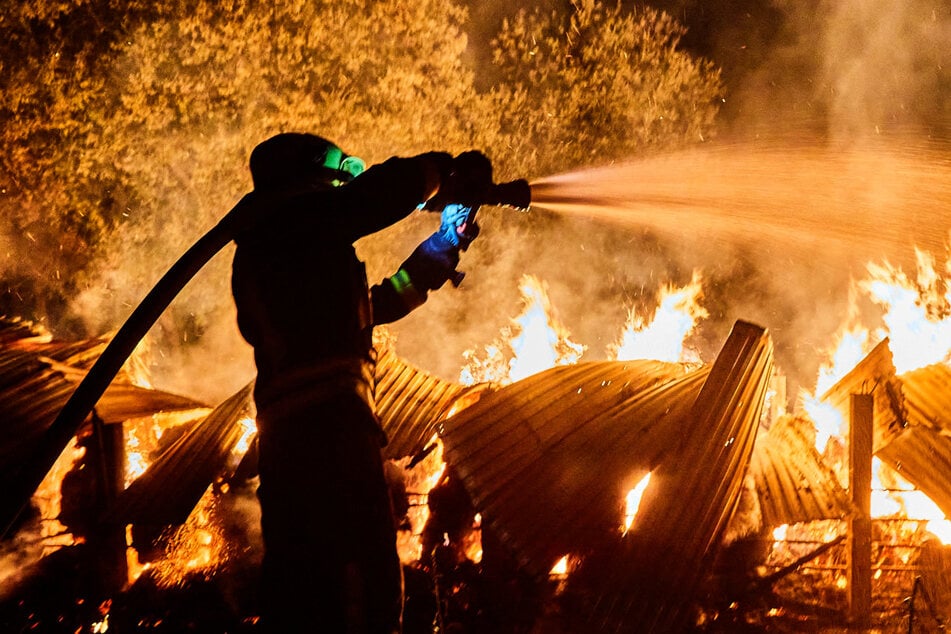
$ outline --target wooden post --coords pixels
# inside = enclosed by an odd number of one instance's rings
[[[122,424],[104,424],[94,412],[93,417],[94,432],[92,461],[96,463],[100,490],[99,502],[102,514],[111,507],[123,489],[125,464],[124,430]],[[97,551],[98,577],[104,591],[107,595],[121,591],[128,579],[125,527],[120,525],[102,524],[87,537],[88,545]]]
[[[872,394],[850,394],[849,487],[856,512],[849,520],[849,557],[848,576],[849,598],[849,621],[855,628],[870,629],[871,595],[871,487],[872,481],[873,411],[874,400]]]

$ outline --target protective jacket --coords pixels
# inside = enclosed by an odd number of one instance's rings
[[[336,392],[349,386],[372,405],[372,326],[400,319],[419,303],[418,298],[408,301],[387,278],[369,289],[364,265],[357,257],[353,244],[361,238],[385,228],[412,213],[432,192],[432,166],[429,154],[411,158],[393,158],[371,168],[347,186],[290,193],[282,199],[273,214],[237,237],[232,276],[232,288],[237,308],[238,324],[242,336],[253,346],[257,370],[255,398],[259,409],[274,405],[305,388],[310,398],[320,398],[321,386]]]
[[[394,158],[371,168],[345,186],[294,191],[267,198],[275,201],[272,215],[237,235],[231,282],[240,332],[253,347],[258,372],[255,386],[258,432],[261,520],[264,541],[262,619],[268,633],[317,631],[340,632],[391,633],[399,629],[402,596],[400,563],[396,550],[395,527],[379,449],[385,441],[372,405],[373,326],[400,318],[426,298],[409,284],[385,280],[369,289],[365,269],[352,244],[402,219],[424,202],[439,186],[440,173],[432,154],[411,158]]]

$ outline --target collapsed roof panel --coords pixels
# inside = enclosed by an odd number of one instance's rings
[[[584,563],[573,586],[589,596],[589,629],[599,631],[674,632],[689,628],[692,602],[701,581],[711,566],[715,549],[740,498],[764,404],[772,363],[772,342],[764,328],[737,321],[690,408],[676,422],[679,433],[668,454],[656,466],[629,534],[615,538],[602,552]]]
[[[951,516],[951,428],[951,368],[944,364],[935,364],[900,375],[902,411],[906,425],[888,444],[878,449],[876,455],[935,502],[946,516]]]
[[[902,404],[905,421],[909,424],[928,428],[939,434],[947,435],[951,434],[951,367],[945,364],[934,364],[900,375],[901,390],[903,395]]]
[[[589,362],[549,369],[488,394],[444,423],[439,431],[445,446],[445,460],[463,480],[476,508],[483,514],[483,524],[496,533],[529,572],[544,576],[563,555],[582,553],[597,546],[605,532],[618,532],[623,521],[625,493],[668,452],[682,432],[676,424],[690,407],[706,376],[706,370],[688,372],[682,365],[650,361]]]
[[[888,339],[884,339],[859,363],[823,396],[823,400],[837,407],[847,422],[848,418],[848,398],[850,394],[870,394],[874,397],[874,453],[938,505],[946,515],[951,515],[951,393],[951,369],[945,364],[935,364],[896,376]]]
[[[833,471],[823,462],[815,447],[813,424],[809,419],[786,415],[777,420],[767,432],[761,432],[756,442],[751,461],[750,471],[755,480],[762,520],[764,527],[777,527],[781,525],[827,519],[840,519],[846,516],[851,508],[850,498],[838,481]]]
[[[897,378],[888,339],[884,339],[861,361],[841,379],[821,396],[822,401],[836,408],[847,423],[849,415],[850,399],[851,394],[871,394],[873,398],[874,431],[873,446],[876,452],[902,430],[906,424],[903,409],[900,383]]]
[[[387,459],[396,459],[417,454],[435,437],[437,424],[451,412],[453,407],[458,405],[465,395],[474,395],[487,386],[468,387],[441,379],[418,369],[398,357],[388,345],[380,352],[375,373],[377,414],[389,441],[382,451]]]
[[[51,442],[48,432],[50,425],[64,405],[85,373],[85,369],[67,364],[66,360],[84,362],[88,355],[101,348],[101,339],[70,343],[60,342],[18,320],[0,319],[0,440],[0,482],[39,482],[52,466],[35,459],[36,455],[52,453],[45,450],[46,444]],[[129,418],[147,416],[160,411],[177,411],[192,409],[201,405],[192,399],[118,382],[103,395],[96,408],[97,415],[106,422],[115,422]],[[18,515],[28,504],[34,491],[10,486],[4,489],[0,503],[4,518],[3,535],[10,531]]]

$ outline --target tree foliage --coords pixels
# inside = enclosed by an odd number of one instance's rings
[[[531,157],[535,174],[603,163],[711,137],[720,87],[718,72],[706,61],[698,60],[677,48],[685,30],[668,15],[642,6],[625,10],[620,3],[611,8],[595,0],[578,0],[569,16],[524,11],[507,24],[494,43],[494,61],[500,76],[494,95],[500,112],[504,112],[503,129],[523,155]]]
[[[114,320],[181,251],[250,188],[245,161],[256,142],[287,129],[314,131],[371,161],[438,148],[454,152],[475,146],[508,159],[500,163],[499,178],[530,176],[615,159],[637,152],[697,140],[708,134],[716,111],[718,76],[708,63],[691,58],[676,48],[682,29],[667,15],[643,9],[609,8],[594,0],[578,1],[569,16],[525,12],[505,26],[495,41],[494,81],[488,90],[476,90],[476,71],[466,65],[466,10],[449,0],[296,0],[275,4],[249,0],[64,0],[54,3],[29,0],[0,7],[0,142],[0,206],[7,257],[3,267],[8,292],[0,309],[24,314],[33,308],[61,326],[77,298],[115,288],[101,321]],[[132,260],[147,270],[139,281],[114,273]],[[17,280],[31,287],[32,297],[14,292]],[[42,305],[41,298],[57,298],[56,309]],[[155,265],[145,265],[143,254],[155,255]]]

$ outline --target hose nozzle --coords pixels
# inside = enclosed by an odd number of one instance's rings
[[[509,182],[501,183],[492,185],[487,194],[484,204],[505,206],[509,206],[521,210],[527,210],[531,202],[531,188],[527,180],[523,179],[518,179]]]

